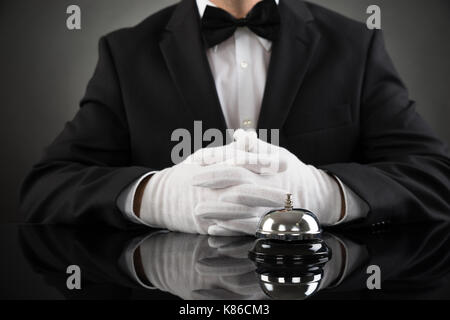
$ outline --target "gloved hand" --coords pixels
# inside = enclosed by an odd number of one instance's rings
[[[195,185],[211,190],[228,187],[219,197],[220,205],[213,201],[209,203],[209,207],[214,207],[215,211],[208,210],[204,213],[200,213],[204,218],[213,221],[215,225],[213,230],[228,230],[254,234],[261,216],[266,211],[259,209],[265,207],[282,207],[287,192],[293,194],[294,207],[305,208],[315,213],[323,226],[331,225],[339,221],[341,215],[342,205],[341,193],[337,182],[324,171],[304,163],[286,149],[269,144],[253,136],[248,146],[247,156],[240,155],[238,159],[229,158],[219,163],[224,163],[228,165],[219,171],[199,173],[195,177]],[[259,156],[262,160],[252,166],[253,170],[261,172],[263,167],[267,168],[264,160],[271,159],[271,167],[275,164],[279,169],[277,173],[268,175],[256,174],[249,170],[247,165],[242,165],[238,162],[243,158],[252,159]],[[243,214],[231,220],[226,220],[230,215],[228,202],[241,206]],[[211,159],[218,158],[214,154],[215,150],[205,150],[204,159],[208,159],[211,165]],[[235,167],[243,169],[236,172]],[[206,163],[197,162],[202,166]]]
[[[234,186],[240,185],[234,177],[239,176],[243,170],[259,175],[261,167],[244,164],[242,168],[224,163],[220,163],[206,166],[192,162],[194,158],[199,159],[199,155],[209,149],[202,149],[181,163],[156,173],[150,178],[145,188],[142,199],[140,213],[140,218],[149,225],[159,228],[166,228],[170,230],[193,233],[230,236],[243,233],[241,232],[217,227],[216,220],[228,220],[248,214],[246,206],[220,200],[220,196],[226,191],[226,187],[230,184]],[[248,145],[237,137],[236,141],[229,145],[223,147],[215,148],[211,153],[225,152],[231,150],[235,151],[239,149],[243,150],[248,149]],[[204,188],[193,185],[197,178],[206,176],[221,181],[213,188]],[[227,212],[227,216],[221,218],[209,219],[206,218],[212,216],[217,212]],[[252,208],[251,213],[260,215],[261,208]],[[266,159],[270,162],[271,155],[267,155]],[[242,132],[242,137],[247,137]],[[255,190],[261,189],[257,186]]]

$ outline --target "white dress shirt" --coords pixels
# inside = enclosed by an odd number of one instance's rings
[[[268,67],[271,55],[272,42],[260,37],[247,28],[238,28],[233,36],[221,43],[207,50],[207,56],[226,123],[229,129],[256,129],[264,92]],[[367,204],[363,201],[351,190],[347,187],[336,177],[344,194],[343,202],[346,208],[344,216],[337,224],[365,217],[369,211]],[[136,190],[142,179],[156,172],[149,172],[125,189],[118,198],[117,203],[119,209],[124,212],[133,222],[146,224],[133,213],[133,201]],[[200,16],[202,18],[207,6],[216,6],[210,0],[196,0]],[[280,0],[274,0],[278,4]]]
[[[233,36],[221,43],[207,50],[207,55],[222,109],[228,128],[236,130],[240,128],[249,129],[251,128],[256,129],[261,107],[263,95],[265,88],[268,67],[271,55],[272,42],[260,37],[247,28],[238,28]],[[207,6],[215,6],[210,0],[197,0],[197,4],[201,18]]]

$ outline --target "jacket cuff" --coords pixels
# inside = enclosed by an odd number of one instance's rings
[[[355,193],[342,182],[337,176],[333,175],[337,182],[344,198],[343,200],[345,210],[344,215],[334,226],[346,223],[354,220],[366,218],[369,211],[369,207],[365,201],[364,201]]]
[[[125,218],[132,222],[136,224],[146,225],[147,226],[152,227],[151,225],[145,222],[137,216],[134,212],[133,207],[135,194],[138,187],[141,182],[147,177],[159,171],[152,171],[143,175],[132,183],[121,192],[117,199],[116,204],[120,211],[124,214]]]

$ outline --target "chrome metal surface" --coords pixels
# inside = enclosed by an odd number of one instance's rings
[[[321,233],[321,228],[317,217],[310,211],[303,209],[294,209],[292,205],[292,195],[287,193],[285,205],[285,208],[271,211],[262,217],[255,235],[260,238],[291,241],[316,239],[320,237]]]
[[[301,209],[283,210],[271,211],[262,218],[256,233],[256,237],[291,241],[296,240],[306,240],[319,238],[321,233],[321,228],[318,220],[312,212]]]

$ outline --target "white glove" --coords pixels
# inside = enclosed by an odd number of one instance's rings
[[[254,171],[263,171],[263,168],[278,166],[278,173],[266,175],[254,173],[247,169],[248,165],[243,166],[238,164],[244,156],[240,155],[238,159],[229,158],[222,162],[228,164],[219,172],[202,173],[195,176],[195,185],[211,190],[218,188],[229,187],[218,197],[222,205],[212,202],[208,206],[222,209],[218,211],[205,213],[202,215],[215,222],[214,230],[230,230],[250,234],[254,234],[262,214],[268,212],[260,209],[266,207],[282,207],[287,193],[293,194],[294,206],[307,209],[316,214],[321,224],[325,226],[335,224],[340,218],[342,201],[339,187],[336,181],[324,171],[303,163],[294,155],[286,149],[269,144],[254,137],[249,146],[248,159],[252,159],[255,155],[259,155],[259,159],[264,159],[251,166]],[[225,221],[230,215],[228,202],[242,206],[242,215],[233,220]],[[210,160],[216,156],[205,153],[204,158]],[[237,172],[234,167],[230,166],[234,161],[234,165],[243,169]],[[271,159],[271,164],[264,163],[267,159]],[[215,150],[204,150],[213,154]]]
[[[217,212],[227,212],[228,215],[221,218],[215,217],[215,220],[228,220],[251,213],[260,215],[261,208],[251,208],[247,211],[248,207],[230,202],[222,202],[219,197],[224,193],[229,185],[236,186],[240,183],[235,180],[235,176],[241,176],[241,171],[252,172],[257,176],[260,172],[260,166],[243,165],[245,168],[222,163],[205,166],[193,163],[192,159],[197,158],[208,149],[202,149],[181,163],[156,173],[149,180],[144,191],[141,204],[140,217],[148,225],[159,228],[165,228],[170,230],[191,233],[231,236],[243,233],[238,230],[232,230],[221,228],[217,228],[216,221],[208,219]],[[222,152],[227,150],[248,149],[248,145],[238,139],[230,145],[213,149],[212,153]],[[221,182],[216,183],[214,188],[203,188],[194,185],[196,180],[205,176]],[[267,154],[266,159],[273,166],[270,160],[271,156]]]

